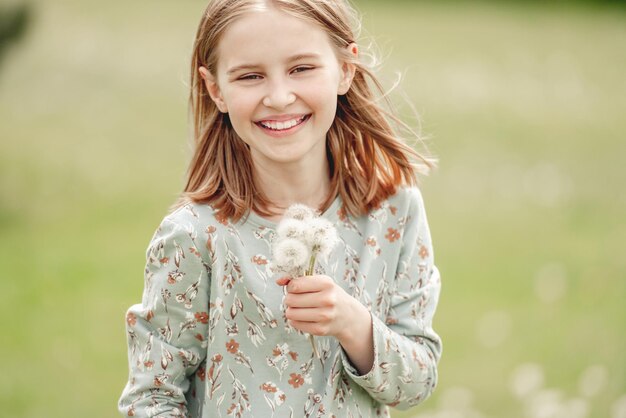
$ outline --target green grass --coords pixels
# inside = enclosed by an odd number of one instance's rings
[[[421,114],[424,132],[432,136],[430,147],[441,159],[440,168],[423,186],[444,287],[435,325],[445,341],[436,396],[412,411],[395,413],[395,417],[443,416],[459,387],[471,394],[473,408],[488,417],[525,417],[525,405],[509,391],[510,377],[518,365],[532,361],[544,368],[546,388],[561,388],[565,398],[579,397],[579,376],[591,365],[603,365],[609,373],[600,393],[589,398],[589,417],[608,417],[614,401],[626,393],[626,258],[621,254],[626,233],[625,121],[626,97],[626,14],[614,9],[461,2],[404,2],[394,7],[390,3],[363,3],[364,29],[376,39],[384,57],[383,78],[389,86],[395,70],[404,72],[403,88]],[[186,84],[191,43],[204,2],[140,1],[94,5],[79,1],[36,2],[32,31],[7,56],[0,68],[0,251],[1,278],[0,309],[4,337],[0,355],[5,360],[0,377],[0,402],[6,415],[18,417],[115,416],[115,403],[127,377],[123,316],[126,308],[140,299],[144,251],[151,234],[180,189],[187,156]],[[565,290],[560,299],[546,304],[535,294],[536,277],[554,266],[565,278]],[[495,327],[487,343],[477,338],[477,329],[488,324],[491,317]]]

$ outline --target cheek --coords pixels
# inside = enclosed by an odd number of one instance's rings
[[[307,103],[316,113],[331,114],[334,116],[337,103],[337,93],[331,84],[314,84],[309,87],[307,87],[305,95]]]
[[[251,124],[254,117],[254,112],[255,106],[251,103],[249,99],[242,95],[233,94],[225,97],[228,110],[228,116],[232,127],[236,134],[246,143],[250,145],[247,139],[251,128]]]
[[[250,95],[236,93],[229,95],[227,102],[229,116],[233,124],[238,123],[249,123],[253,116],[257,104]]]

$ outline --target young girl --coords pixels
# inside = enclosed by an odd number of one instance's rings
[[[431,326],[440,288],[423,201],[416,185],[416,172],[432,165],[400,140],[394,126],[406,127],[382,109],[370,86],[381,87],[361,60],[353,28],[359,24],[345,0],[213,0],[205,11],[197,31],[192,61],[190,106],[195,128],[195,148],[184,193],[176,209],[162,221],[148,248],[143,303],[132,306],[126,314],[130,375],[118,406],[126,416],[193,417],[389,417],[388,405],[404,410],[425,400],[435,388],[442,342]],[[279,277],[268,268],[276,227],[286,207],[294,203],[309,205],[335,224],[341,241],[316,275],[302,278]],[[315,356],[308,336],[313,335],[320,358]]]

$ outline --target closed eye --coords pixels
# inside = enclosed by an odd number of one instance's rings
[[[298,66],[292,70],[292,72],[297,73],[304,72],[309,70],[313,70],[314,68],[315,67],[307,66]]]
[[[256,80],[261,78],[261,76],[257,74],[247,74],[238,78],[238,80]]]

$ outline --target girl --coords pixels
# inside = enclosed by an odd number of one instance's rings
[[[416,172],[433,164],[400,141],[391,123],[399,121],[381,109],[367,79],[380,90],[380,86],[359,57],[352,10],[344,0],[213,0],[205,11],[197,31],[192,60],[190,107],[195,127],[195,147],[184,192],[176,209],[162,221],[148,248],[143,303],[132,306],[126,314],[130,376],[119,403],[120,412],[129,416],[190,417],[389,417],[388,406],[405,409],[426,400],[435,387],[442,342],[431,326],[440,288],[424,206],[416,184]],[[341,241],[317,275],[305,278],[274,277],[268,267],[276,225],[286,207],[296,202],[312,206],[335,224]],[[321,358],[315,358],[308,336],[313,334]]]

